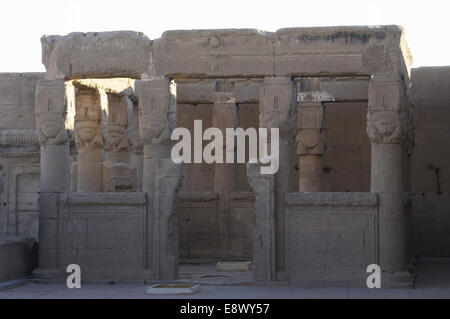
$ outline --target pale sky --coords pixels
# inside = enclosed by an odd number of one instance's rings
[[[393,24],[402,25],[406,30],[406,37],[414,58],[414,67],[425,66],[450,65],[450,43],[448,31],[450,30],[450,0],[370,0],[299,0],[295,1],[281,0],[208,0],[165,0],[153,1],[79,0],[75,1],[59,0],[38,0],[34,1],[8,0],[0,3],[0,72],[41,72],[45,71],[41,61],[41,52],[40,37],[45,34],[56,34],[63,35],[73,32],[128,30],[141,31],[152,39],[158,38],[164,30],[187,29],[241,28],[254,28],[270,31],[287,27],[356,25],[376,25]]]

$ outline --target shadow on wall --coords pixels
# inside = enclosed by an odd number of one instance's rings
[[[9,236],[11,237],[4,237],[0,238],[0,282],[4,282],[27,277],[38,265],[38,245],[34,238],[16,237]]]
[[[423,67],[412,70],[411,102],[413,102],[415,135],[415,147],[412,156],[412,190],[415,194],[413,202],[413,214],[414,246],[417,253],[421,256],[444,257],[450,257],[450,112],[450,93],[448,89],[450,82],[450,67]]]

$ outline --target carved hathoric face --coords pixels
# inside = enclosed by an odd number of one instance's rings
[[[170,140],[170,136],[169,119],[158,113],[142,112],[141,117],[140,133],[143,141],[153,141],[153,144],[157,144],[165,142],[166,140]],[[165,116],[168,113],[164,113]]]
[[[52,113],[48,113],[50,114],[43,114],[39,116],[39,127],[44,135],[49,139],[55,138],[60,130],[62,129],[64,123],[60,114]]]
[[[75,123],[75,129],[76,137],[80,139],[81,140],[76,142],[82,142],[80,143],[87,144],[93,142],[98,133],[98,125],[97,121],[81,121]]]
[[[114,147],[118,146],[125,137],[126,131],[123,127],[116,125],[111,125],[106,127],[103,131],[103,137],[106,143]]]
[[[40,145],[47,145],[49,144],[54,145],[58,145],[66,143],[68,141],[68,137],[65,129],[65,125],[63,119],[63,115],[60,113],[42,113],[37,115],[37,130],[38,140]]]
[[[386,116],[382,117],[378,116],[377,118],[376,116],[375,122],[374,124],[379,132],[382,136],[390,136],[398,126],[398,119],[392,116]]]
[[[370,139],[376,142],[391,142],[396,143],[402,136],[402,129],[400,121],[400,116],[397,112],[389,111],[380,111],[382,112],[368,113],[368,134]]]

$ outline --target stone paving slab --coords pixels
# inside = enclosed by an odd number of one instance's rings
[[[128,284],[119,286],[86,284],[80,289],[69,289],[63,284],[37,284],[31,283],[27,285],[0,292],[0,299],[112,299],[225,299],[331,299],[349,299],[395,298],[450,298],[450,288],[392,289],[371,290],[363,288],[307,288],[288,286],[246,286],[204,285],[199,293],[192,295],[146,295],[147,286],[142,284],[136,285]]]
[[[353,299],[414,298],[441,298],[450,299],[450,258],[441,258],[439,259],[422,259],[420,266],[415,289],[376,289],[345,287],[315,287],[309,288],[279,284],[263,285],[255,284],[249,285],[244,283],[230,284],[202,284],[200,292],[193,295],[150,295],[146,294],[147,285],[141,284],[82,284],[82,289],[68,289],[64,283],[37,283],[31,282],[23,286],[0,291],[0,299],[137,299],[257,299],[327,299],[334,298],[345,299],[349,298]],[[193,268],[187,272],[194,272]]]

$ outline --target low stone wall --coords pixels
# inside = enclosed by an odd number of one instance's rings
[[[286,206],[287,253],[286,257],[289,271],[289,279],[291,283],[311,284],[322,283],[340,283],[360,285],[365,285],[367,276],[366,269],[369,264],[377,263],[377,210],[378,202],[377,195],[372,193],[288,193],[285,198]]]
[[[255,196],[253,192],[232,192],[230,195],[230,210],[226,217],[229,222],[220,224],[218,208],[219,194],[215,192],[183,192],[179,194],[178,211],[179,219],[180,261],[185,263],[194,262],[209,262],[217,260],[251,260],[252,256],[252,233],[254,225],[254,204]]]
[[[255,193],[251,192],[231,192],[231,230],[230,234],[231,240],[231,251],[236,253],[235,254],[234,258],[244,260],[252,260],[253,230],[255,226],[255,211],[254,207],[255,203]]]
[[[34,238],[18,237],[0,237],[0,282],[8,281],[29,276],[34,268],[37,266],[37,245]]]
[[[113,280],[125,281],[129,280],[146,279],[149,267],[149,246],[147,226],[148,221],[146,197],[144,193],[73,193],[61,195],[59,221],[58,242],[59,270],[64,273],[68,264],[78,264],[81,268],[82,280],[94,281]]]
[[[179,241],[180,262],[187,262],[195,260],[200,261],[218,258],[218,249],[219,245],[218,232],[218,204],[219,194],[215,192],[183,192],[179,194],[178,201]]]

